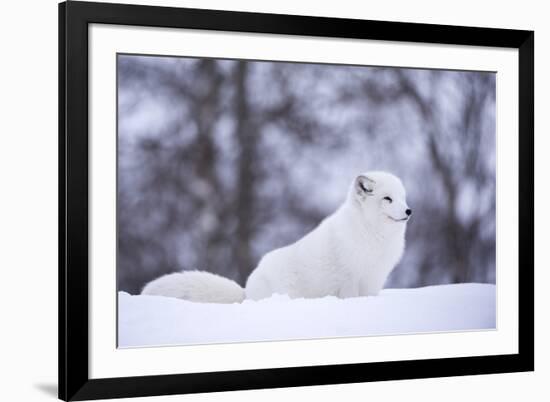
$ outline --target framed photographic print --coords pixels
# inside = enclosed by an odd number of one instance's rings
[[[526,371],[534,370],[533,260],[534,32],[527,31],[69,1],[59,5],[59,398],[77,400]]]

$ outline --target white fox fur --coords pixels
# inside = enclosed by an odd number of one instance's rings
[[[167,275],[147,284],[142,293],[178,297],[192,301],[225,303],[240,302],[245,298],[257,300],[268,297],[275,293],[286,294],[293,298],[312,298],[332,295],[344,298],[359,296],[377,295],[382,288],[388,276],[399,261],[404,251],[406,224],[411,213],[407,205],[405,189],[398,178],[386,172],[368,172],[355,178],[344,202],[335,212],[326,218],[313,230],[295,243],[272,251],[265,255],[249,277],[244,290],[233,281],[203,271],[193,271]]]
[[[244,299],[245,295],[244,289],[235,282],[231,280],[218,275],[203,271],[184,271],[186,272],[168,274],[158,278],[148,283],[143,289],[141,294],[146,295],[154,295],[172,297],[183,299],[195,302],[212,303],[239,303]]]

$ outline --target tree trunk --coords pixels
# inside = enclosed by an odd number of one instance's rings
[[[254,231],[252,218],[255,205],[254,192],[256,175],[254,171],[255,167],[254,161],[256,154],[257,138],[251,118],[250,107],[248,103],[247,88],[248,66],[246,62],[238,61],[235,71],[235,104],[236,130],[235,137],[238,143],[239,151],[239,156],[237,164],[237,177],[235,206],[237,221],[235,256],[234,264],[237,264],[239,275],[238,279],[241,283],[245,282],[249,274],[254,267],[251,255],[251,242]]]

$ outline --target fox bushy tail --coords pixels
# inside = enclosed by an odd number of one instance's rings
[[[186,271],[182,272],[169,274],[160,277],[148,283],[143,289],[141,295],[152,295],[178,298],[194,302],[209,303],[241,303],[245,298],[245,292],[243,288],[234,281],[218,275],[203,271]]]

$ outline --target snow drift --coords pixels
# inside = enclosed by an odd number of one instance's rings
[[[343,299],[328,297],[317,299],[291,299],[287,296],[275,295],[270,298],[258,301],[246,300],[240,304],[206,304],[165,297],[140,295],[134,296],[119,291],[118,304],[118,347],[125,347],[196,344],[340,337],[494,329],[496,325],[496,286],[489,284],[453,284],[411,289],[385,289],[378,296]]]

